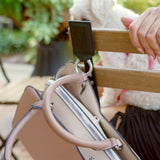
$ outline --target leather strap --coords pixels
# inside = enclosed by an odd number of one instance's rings
[[[70,32],[72,43],[74,56],[75,54],[81,62],[87,62],[87,60],[92,59],[92,58],[95,54],[94,44],[93,39],[93,35],[91,26],[91,22],[87,21],[69,21]]]
[[[109,138],[105,140],[101,141],[88,140],[77,137],[74,135],[66,131],[57,121],[53,115],[51,109],[50,105],[51,101],[51,98],[54,91],[58,86],[68,83],[81,82],[86,81],[87,79],[87,75],[84,73],[79,73],[77,74],[69,75],[61,78],[57,80],[51,85],[49,86],[44,95],[43,104],[43,112],[48,123],[51,128],[55,133],[66,141],[75,145],[78,146],[95,149],[96,150],[103,150],[111,148],[119,145],[117,139],[113,138]]]
[[[12,148],[14,144],[14,143],[16,140],[20,131],[21,131],[27,122],[38,112],[43,108],[38,106],[41,106],[42,102],[40,101],[38,102],[37,102],[33,105],[31,107],[28,111],[20,120],[12,130],[13,131],[11,131],[6,143],[4,154],[4,158],[5,160],[9,160],[13,159],[11,158]]]

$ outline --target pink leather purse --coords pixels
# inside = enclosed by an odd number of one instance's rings
[[[88,160],[111,160],[109,159],[118,160],[122,159],[125,160],[135,160],[140,158],[136,154],[123,138],[119,134],[104,117],[101,112],[93,90],[88,79],[88,75],[85,73],[75,73],[75,68],[73,63],[69,63],[57,73],[56,80],[52,80],[47,83],[49,85],[46,89],[43,94],[42,94],[34,88],[30,86],[26,87],[18,106],[13,122],[13,129],[8,139],[5,149],[5,160],[11,160],[11,153],[13,144],[17,138],[22,142],[28,151],[35,160],[79,160],[83,159]],[[79,107],[75,110],[74,105]]]

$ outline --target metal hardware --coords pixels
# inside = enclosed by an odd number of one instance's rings
[[[81,96],[84,91],[86,87],[86,83],[84,81],[81,85],[81,89],[82,87],[80,94]]]
[[[115,149],[118,150],[122,150],[123,145],[119,139],[116,139],[116,140],[118,144],[119,145],[115,146]]]
[[[91,75],[93,70],[93,66],[91,60],[87,60],[87,62],[89,66],[89,72],[88,70],[87,74],[89,77]],[[78,64],[80,63],[80,61],[78,58],[77,61],[75,63],[75,69],[77,73],[81,73],[80,72]]]
[[[100,120],[97,116],[94,116],[95,119],[99,124]]]
[[[54,103],[52,102],[51,101],[50,106],[52,111],[54,110],[54,106],[53,108]]]
[[[51,79],[47,81],[46,84],[47,85],[49,86],[54,83],[54,80]]]

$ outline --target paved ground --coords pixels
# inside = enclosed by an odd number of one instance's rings
[[[12,82],[18,80],[19,80],[30,77],[34,69],[32,65],[28,65],[23,63],[15,63],[15,61],[5,61],[4,63],[4,67],[8,76]],[[8,135],[12,127],[11,126],[12,120],[17,106],[15,105],[2,105],[1,103],[0,108],[0,135],[5,139]],[[14,153],[18,158],[18,160],[32,160],[32,159],[25,149],[21,143],[17,143],[14,149]],[[1,69],[0,72],[0,89],[6,85],[7,84],[5,79],[3,75]],[[2,159],[3,150],[1,150],[0,153],[0,159]],[[0,140],[0,147],[2,143]]]
[[[7,75],[11,81],[13,81],[26,78],[30,76],[31,76],[33,70],[33,66],[32,65],[24,64],[20,64],[8,63],[4,63],[3,65],[6,71]],[[1,69],[0,71],[0,82],[1,82],[5,83],[6,81],[4,75],[3,76]]]

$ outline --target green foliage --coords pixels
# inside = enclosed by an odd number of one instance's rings
[[[27,52],[27,53],[24,57],[24,62],[26,63],[35,64],[36,63],[36,59],[37,53],[36,47],[31,47]]]
[[[25,33],[21,31],[13,31],[6,29],[2,30],[0,30],[0,54],[4,54],[5,55],[11,53],[19,53],[24,51],[28,48],[29,44],[28,41],[30,37],[29,33]]]
[[[49,43],[51,39],[52,38],[56,36],[59,32],[58,28],[63,20],[63,11],[68,8],[72,5],[72,0],[0,0],[0,14],[11,18],[18,23],[22,25],[23,30],[31,33],[37,40],[37,41],[41,41],[43,40],[47,43]]]
[[[0,0],[0,15],[3,15],[9,17],[15,17],[15,18],[19,23],[22,19],[21,13],[22,11],[21,0]]]
[[[160,0],[118,0],[118,4],[119,3],[125,7],[131,9],[140,14],[141,13],[145,10],[150,7],[153,7],[160,6]]]

